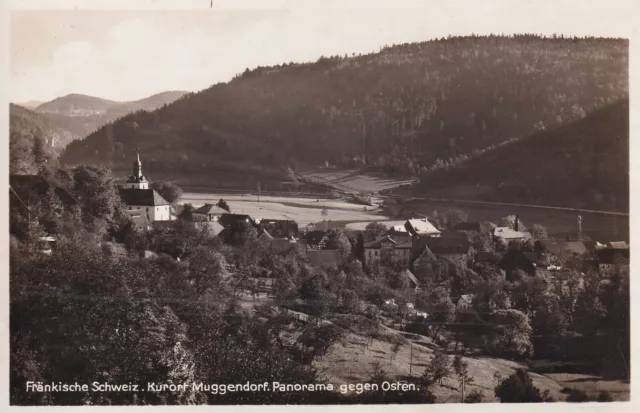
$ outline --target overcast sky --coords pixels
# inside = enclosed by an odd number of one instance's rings
[[[211,10],[209,0],[184,0],[181,5],[200,8],[187,11],[121,10],[77,10],[35,11],[13,10],[10,15],[10,100],[16,102],[31,100],[48,100],[71,93],[82,93],[115,100],[134,100],[167,90],[197,91],[230,79],[235,74],[259,65],[315,60],[322,55],[364,53],[375,51],[387,44],[428,40],[449,35],[527,32],[545,34],[562,33],[567,34],[628,37],[629,25],[616,23],[625,15],[624,1],[554,0],[484,0],[424,1],[421,8],[359,8],[353,9],[321,7],[322,2],[315,1],[315,7],[289,7],[287,0],[271,4],[282,8],[266,10],[222,8],[230,5],[241,7],[243,0],[214,0],[215,7]],[[151,2],[157,7],[161,0]]]

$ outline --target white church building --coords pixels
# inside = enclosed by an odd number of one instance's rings
[[[149,188],[149,183],[142,173],[142,165],[140,159],[139,151],[138,150],[136,160],[133,164],[133,173],[128,179],[124,187],[120,189],[120,194],[122,199],[131,215],[136,218],[145,218],[147,222],[152,223],[156,221],[169,221],[173,219],[170,203],[163,198],[157,191]]]

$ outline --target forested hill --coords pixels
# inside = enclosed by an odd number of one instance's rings
[[[43,163],[45,158],[55,158],[68,143],[79,137],[63,125],[43,115],[17,105],[10,104],[10,139],[9,143],[10,155],[10,173],[36,173],[38,163]]]
[[[517,142],[511,143],[487,152],[456,167],[437,170],[423,176],[418,192],[455,199],[468,199],[522,203],[621,211],[629,211],[629,103],[627,98],[597,111],[574,123],[549,131],[541,131]]]
[[[146,156],[148,169],[176,171],[182,169],[213,170],[223,161],[241,162],[276,167],[314,165],[328,161],[339,166],[352,166],[364,156],[368,165],[395,172],[417,174],[434,164],[439,158],[455,160],[478,150],[578,120],[588,113],[628,96],[628,41],[619,39],[596,39],[543,38],[524,35],[512,37],[461,37],[387,47],[375,54],[324,58],[309,64],[287,64],[246,71],[229,82],[189,95],[151,113],[140,112],[129,115],[68,146],[61,159],[64,163],[129,163],[131,154],[138,146]]]

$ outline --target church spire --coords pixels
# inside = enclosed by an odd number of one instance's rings
[[[139,148],[137,148],[136,161],[134,162],[133,169],[133,176],[138,179],[142,177],[142,168],[139,151]]]

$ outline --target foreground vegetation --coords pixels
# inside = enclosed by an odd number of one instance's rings
[[[259,238],[255,228],[241,225],[221,238],[211,237],[188,220],[179,220],[174,227],[154,231],[136,227],[123,209],[108,169],[81,166],[70,169],[40,168],[49,181],[69,191],[78,205],[61,204],[53,194],[31,200],[31,213],[40,219],[30,221],[18,202],[11,205],[10,303],[11,313],[11,400],[13,404],[108,404],[345,403],[429,403],[437,401],[438,389],[447,378],[455,380],[461,392],[473,382],[468,366],[474,357],[489,356],[528,362],[532,357],[612,366],[616,376],[624,375],[629,358],[629,280],[617,276],[605,284],[580,261],[567,256],[558,262],[570,270],[561,279],[521,276],[507,282],[490,266],[476,266],[469,269],[434,267],[434,282],[427,281],[420,292],[409,289],[398,262],[386,261],[368,268],[361,264],[365,237],[378,235],[383,229],[374,224],[361,234],[347,234],[338,228],[329,232],[328,247],[341,250],[342,261],[335,267],[315,268],[298,249],[275,255]],[[324,357],[354,334],[373,340],[386,340],[398,351],[410,341],[430,340],[435,349],[426,367],[409,377],[391,377],[383,365],[373,366],[368,382],[379,383],[400,379],[418,385],[415,391],[348,393],[330,392],[233,392],[222,395],[200,391],[119,393],[113,392],[41,393],[25,392],[26,382],[137,383],[253,383],[327,384],[327,376],[320,368]],[[544,401],[552,397],[535,387],[524,371],[500,379],[494,395],[502,401]],[[491,251],[509,246],[493,244],[485,232],[473,237],[473,249]],[[51,255],[42,254],[41,235],[52,234],[59,240]],[[455,307],[451,297],[474,293],[473,305],[464,311]],[[462,210],[443,213],[441,226],[450,226],[465,218]],[[406,302],[429,314],[427,319],[411,319]],[[475,403],[482,395],[467,392],[463,399]],[[160,254],[154,259],[141,258],[147,249]],[[159,184],[168,193],[179,197],[179,190]],[[543,227],[532,226],[534,235],[544,237]],[[513,226],[513,216],[500,224]],[[510,246],[533,250],[535,245]],[[389,299],[397,304],[388,308]]]

